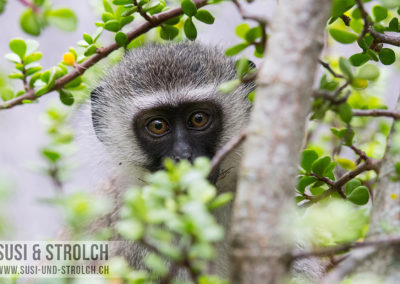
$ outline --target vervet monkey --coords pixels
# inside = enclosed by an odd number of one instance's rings
[[[162,169],[163,159],[168,157],[176,161],[184,159],[191,161],[203,155],[211,159],[218,150],[231,138],[238,134],[248,123],[251,106],[248,95],[255,87],[254,83],[241,84],[234,92],[227,94],[218,92],[219,84],[236,78],[235,60],[225,56],[222,50],[213,46],[185,42],[146,46],[129,51],[116,66],[112,68],[91,94],[91,109],[93,125],[98,138],[105,146],[118,172],[114,181],[110,184],[109,191],[115,199],[115,210],[107,219],[108,224],[96,226],[112,226],[117,220],[121,194],[129,184],[138,184],[146,173]],[[211,174],[210,180],[216,185],[218,192],[235,191],[238,170],[240,162],[240,149],[230,153],[217,170]],[[123,254],[135,268],[140,267],[146,250],[138,244],[128,244],[120,249],[119,253]],[[229,273],[227,244],[223,243],[217,248],[218,252],[215,267],[210,268],[211,272],[227,277]],[[229,231],[231,206],[225,206],[215,213],[217,221]]]

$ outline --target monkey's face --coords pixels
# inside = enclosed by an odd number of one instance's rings
[[[159,107],[143,110],[136,114],[133,120],[133,130],[140,146],[145,153],[147,153],[148,159],[147,167],[151,172],[162,168],[164,158],[170,158],[176,162],[183,159],[193,162],[197,157],[204,156],[212,158],[215,153],[222,128],[222,113],[219,106],[212,102],[194,102],[190,103],[182,103],[178,105],[164,105]]]
[[[231,58],[227,58],[222,51],[217,48],[194,43],[181,43],[177,44],[156,45],[139,48],[125,54],[124,58],[117,64],[91,93],[92,119],[95,132],[100,141],[102,141],[113,162],[123,171],[129,174],[137,172],[138,168],[153,171],[162,168],[164,158],[171,158],[176,161],[183,159],[191,161],[200,156],[212,157],[229,139],[238,133],[246,125],[251,104],[247,98],[248,94],[255,88],[253,83],[243,84],[230,94],[223,94],[218,91],[218,86],[222,83],[236,78],[235,61]],[[238,166],[240,156],[232,151],[230,159],[221,164],[221,173]],[[216,170],[215,179],[219,178]]]

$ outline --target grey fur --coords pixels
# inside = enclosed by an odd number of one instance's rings
[[[174,105],[184,102],[212,101],[220,105],[223,113],[223,128],[217,149],[221,148],[229,139],[236,135],[248,122],[251,105],[246,96],[254,89],[254,83],[249,83],[241,86],[231,94],[218,93],[217,88],[221,83],[235,78],[235,59],[227,58],[219,48],[186,42],[184,43],[146,46],[126,53],[121,62],[110,71],[92,94],[92,107],[93,121],[97,129],[97,135],[104,144],[119,171],[119,179],[124,180],[128,179],[128,183],[138,183],[145,172],[144,167],[147,162],[147,156],[139,146],[136,138],[132,129],[133,117],[137,112],[146,108],[153,108],[167,103]],[[236,186],[237,169],[240,161],[240,149],[231,153],[222,164],[219,178],[216,185],[219,191],[234,191]],[[218,257],[215,267],[210,269],[215,273],[225,276],[230,272],[227,265],[228,255],[226,243],[218,247]],[[138,245],[128,246],[119,250],[130,260],[131,264],[140,265],[140,259],[145,252]],[[121,184],[110,190],[116,201],[115,212],[108,219],[108,224],[100,223],[96,226],[112,226],[115,220],[119,206],[121,192],[124,188]],[[231,208],[228,206],[216,213],[216,219],[229,230]]]

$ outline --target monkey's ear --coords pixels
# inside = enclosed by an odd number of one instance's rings
[[[102,114],[101,107],[101,99],[100,99],[104,90],[103,86],[99,86],[92,90],[92,91],[90,95],[91,107],[92,125],[93,123],[94,130],[98,139],[103,142],[102,137],[101,128],[101,124],[100,122],[102,118],[101,112]]]

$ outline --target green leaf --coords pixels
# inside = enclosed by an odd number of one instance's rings
[[[83,33],[83,38],[89,45],[93,43],[93,40],[91,36],[87,33]]]
[[[305,190],[306,187],[312,184],[318,180],[314,177],[310,176],[304,176],[300,178],[298,182],[297,189],[301,194],[304,194]]]
[[[237,76],[240,78],[244,76],[244,75],[248,73],[249,69],[249,62],[247,58],[246,57],[242,57],[241,59],[236,62],[236,68]]]
[[[229,93],[236,89],[241,83],[240,79],[234,79],[236,80],[231,80],[223,83],[218,87],[218,91],[224,93]]]
[[[165,40],[171,40],[175,38],[179,33],[179,29],[173,26],[169,26],[165,25],[167,26],[161,26],[160,33],[160,37]]]
[[[311,194],[315,196],[322,194],[325,190],[323,187],[311,187],[310,190]]]
[[[132,4],[132,0],[114,0],[111,2],[115,5],[127,5]]]
[[[42,57],[42,53],[40,52],[35,52],[33,53],[28,55],[23,58],[24,64],[27,65],[33,62],[40,60]]]
[[[184,0],[181,2],[181,6],[183,13],[190,17],[195,16],[197,12],[197,8],[195,4],[190,0]]]
[[[388,12],[387,8],[383,7],[379,5],[377,5],[373,7],[372,12],[375,18],[375,21],[378,22],[383,20],[387,18],[388,14]]]
[[[352,190],[352,192],[347,197],[348,200],[355,204],[360,205],[364,205],[368,203],[369,197],[369,191],[367,187],[363,186],[359,186]]]
[[[181,16],[176,16],[178,17],[175,17],[165,21],[164,23],[168,25],[174,25],[178,24],[181,18]]]
[[[399,32],[399,22],[397,18],[395,17],[389,22],[388,31],[396,32]]]
[[[115,20],[111,20],[107,22],[106,22],[104,26],[104,29],[114,32],[116,32],[120,30],[121,29],[121,25],[120,22],[119,22]]]
[[[113,20],[115,20],[115,18],[113,14],[111,13],[106,12],[102,13],[102,20],[103,22],[107,22]]]
[[[301,157],[300,166],[308,173],[310,173],[312,168],[312,164],[318,159],[318,153],[313,150],[307,149],[302,152]]]
[[[71,106],[74,102],[74,97],[71,92],[62,89],[58,91],[59,93],[60,100],[64,105]]]
[[[345,103],[344,103],[340,105],[339,106],[338,112],[340,117],[345,123],[349,123],[351,120],[353,115],[351,106],[349,104]]]
[[[21,59],[24,58],[25,54],[26,54],[27,46],[24,40],[20,38],[14,38],[9,42],[9,46],[11,50],[12,51],[20,57]]]
[[[233,194],[231,192],[227,192],[219,195],[212,201],[211,202],[208,206],[209,209],[212,210],[213,210],[226,204],[230,202],[233,198]]]
[[[29,82],[29,86],[30,88],[34,88],[34,84],[39,78],[40,80],[41,74],[42,73],[36,73],[30,78]]]
[[[329,156],[326,156],[322,157],[317,159],[317,160],[313,162],[312,167],[312,172],[316,174],[318,176],[323,176],[326,168],[330,165],[331,161],[331,159]]]
[[[0,13],[1,15],[4,11],[5,7],[7,3],[7,0],[0,0]]]
[[[127,45],[129,42],[128,36],[124,33],[120,31],[116,33],[115,37],[115,41],[116,41],[118,45],[122,47]]]
[[[395,8],[399,8],[400,6],[400,0],[383,0],[379,1],[381,2],[383,6],[389,9]]]
[[[348,128],[345,133],[344,137],[345,145],[352,145],[353,143],[353,139],[355,135],[355,133],[353,129],[349,128]]]
[[[254,102],[255,96],[255,91],[253,91],[248,94],[248,99],[250,102]]]
[[[254,41],[262,36],[262,29],[259,25],[248,30],[248,32],[246,34],[245,39],[249,42],[254,42]]]
[[[9,75],[8,74],[8,78],[13,79],[20,79],[20,80],[24,79],[24,78],[23,74],[17,73],[13,73]]]
[[[209,24],[213,24],[215,19],[209,11],[202,9],[200,11],[199,9],[195,15],[195,18],[204,23]]]
[[[357,167],[356,166],[355,162],[349,159],[341,157],[336,157],[335,160],[340,166],[346,170],[352,170]]]
[[[335,170],[337,163],[335,162],[333,162],[328,165],[328,166],[325,170],[323,175],[326,177],[330,178],[331,180],[335,180],[334,172],[334,168]]]
[[[334,28],[330,28],[329,31],[330,35],[337,41],[344,44],[349,44],[354,42],[357,41],[358,37],[356,34],[346,31]]]
[[[225,51],[225,55],[227,56],[231,56],[235,55],[239,53],[248,47],[250,45],[247,43],[240,43],[240,44],[233,46],[229,48]]]
[[[76,78],[64,86],[64,88],[68,88],[67,89],[71,88],[75,88],[81,85],[82,81],[82,77],[80,76]]]
[[[124,238],[128,240],[136,241],[141,239],[144,233],[144,228],[142,224],[140,222],[130,219],[131,220],[127,220],[119,221],[116,225],[116,229],[119,234]]]
[[[38,15],[37,15],[33,12],[31,8],[27,8],[21,15],[20,20],[20,24],[23,31],[31,35],[36,36],[40,35],[41,29],[40,21]]]
[[[53,163],[57,162],[61,157],[61,154],[58,152],[57,151],[46,148],[42,150],[42,155],[49,161]]]
[[[134,13],[138,10],[138,7],[136,6],[133,7],[125,11],[120,15],[124,17],[125,17],[130,15]]]
[[[18,55],[17,55],[14,53],[7,53],[5,56],[5,58],[13,63],[17,63],[16,64],[21,62],[21,60]]]
[[[95,44],[90,45],[86,50],[85,49],[84,56],[89,56],[95,54],[97,50],[97,48]]]
[[[246,39],[246,35],[250,28],[248,24],[246,23],[244,23],[239,25],[235,28],[235,32],[237,36],[243,39]]]
[[[42,94],[46,94],[49,90],[50,89],[46,86],[44,86],[42,87],[37,90],[36,89],[35,96],[37,96],[38,97],[44,95]]]
[[[367,64],[363,66],[359,69],[359,71],[357,77],[368,80],[375,80],[380,76],[380,72],[378,67],[372,64]]]
[[[187,38],[191,40],[195,40],[197,36],[197,31],[195,25],[193,23],[191,18],[189,18],[185,21],[184,26],[184,31]],[[186,0],[190,2],[192,1],[188,0]]]
[[[345,134],[347,129],[346,128],[340,129],[334,128],[330,128],[331,132],[338,138],[341,139],[343,138]]]
[[[354,66],[360,66],[364,64],[370,60],[368,59],[370,59],[368,55],[364,53],[353,54],[349,59],[350,63]]]
[[[35,73],[40,71],[41,69],[42,71],[42,67],[40,66],[36,66],[34,67],[28,68],[26,71],[26,76],[29,76]]]
[[[393,50],[389,48],[382,48],[380,52],[379,53],[379,58],[382,63],[382,64],[386,65],[390,65],[394,63],[396,58]]]
[[[352,80],[353,78],[352,68],[350,62],[346,59],[344,57],[340,57],[339,60],[339,67],[342,72],[348,79]]]
[[[145,256],[144,262],[147,268],[154,273],[159,276],[163,276],[167,274],[168,273],[168,269],[166,265],[166,262],[159,256],[153,253],[150,253]]]
[[[108,0],[103,0],[103,6],[105,11],[109,13],[114,14],[113,8],[112,7]]]
[[[12,99],[16,96],[15,95],[12,89],[8,88],[1,88],[0,91],[0,96],[3,101],[7,101]]]
[[[62,9],[53,10],[47,13],[47,21],[56,27],[64,31],[71,32],[75,30],[77,26],[77,18],[75,14],[72,10],[65,8],[60,8]]]
[[[120,22],[122,27],[123,26],[124,26],[130,23],[134,20],[134,16],[130,15],[130,16],[123,17]]]
[[[371,59],[377,62],[379,61],[379,60],[375,52],[369,49],[368,48],[367,53],[370,58]]]
[[[332,18],[336,18],[341,16],[344,13],[355,5],[355,1],[353,0],[334,0],[332,6],[332,12],[331,14]]]
[[[352,179],[346,183],[345,188],[345,192],[346,196],[350,195],[353,191],[356,188],[362,185],[361,181],[357,179]]]

